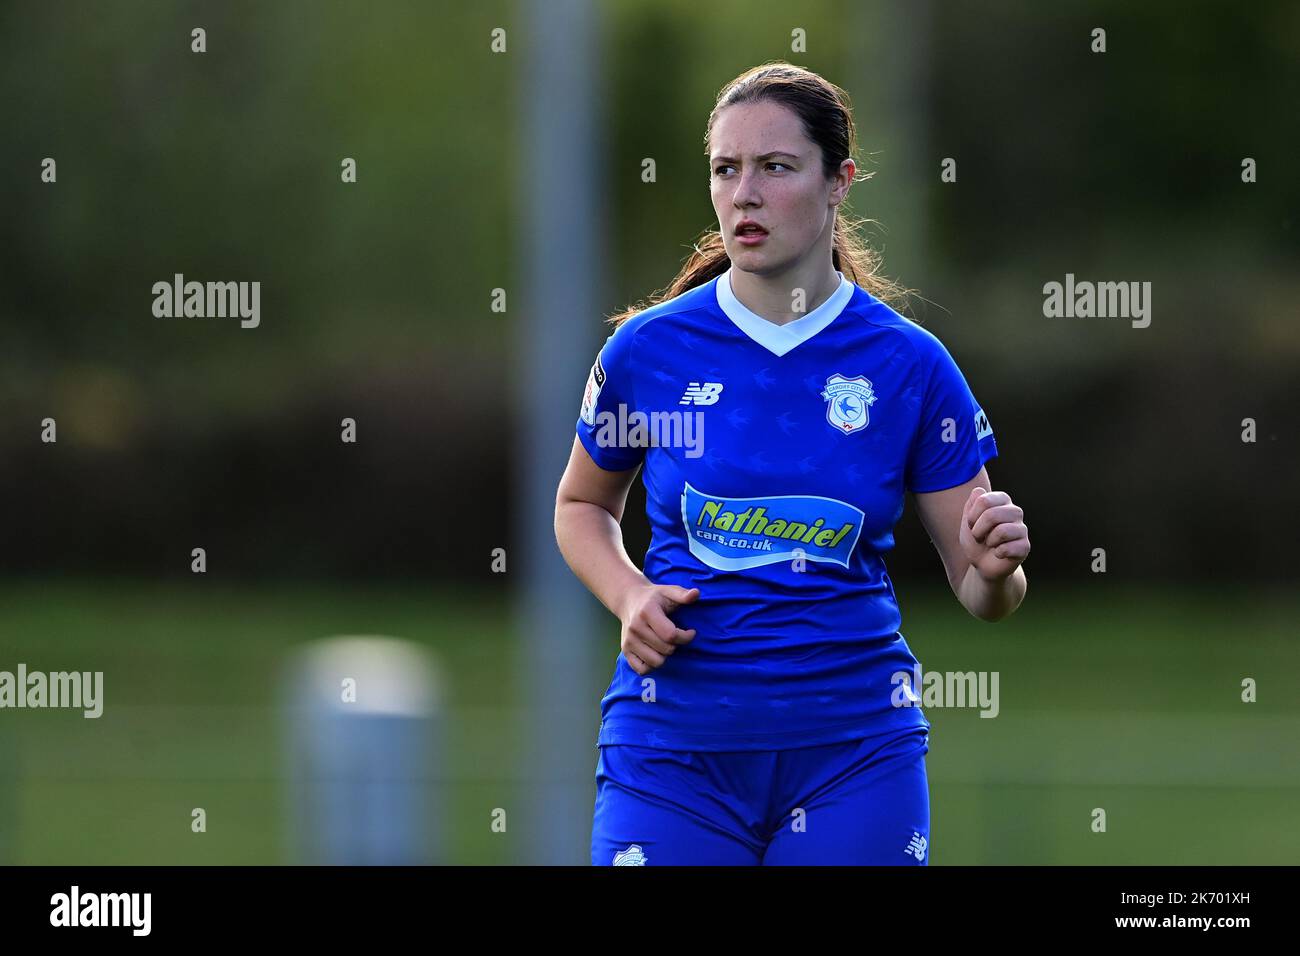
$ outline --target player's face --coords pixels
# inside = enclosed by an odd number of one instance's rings
[[[784,271],[821,247],[829,254],[835,201],[840,195],[836,180],[823,176],[821,149],[806,136],[798,116],[785,106],[769,101],[729,105],[716,116],[710,139],[711,197],[728,256],[743,271],[768,274]],[[746,219],[760,225],[766,233],[747,234],[736,229]]]

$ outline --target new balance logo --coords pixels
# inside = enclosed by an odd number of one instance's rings
[[[923,861],[928,845],[927,838],[914,831],[911,839],[904,852],[913,856],[919,861]]]
[[[711,405],[717,403],[720,394],[724,387],[722,383],[710,382],[701,383],[697,382],[690,382],[679,404]]]

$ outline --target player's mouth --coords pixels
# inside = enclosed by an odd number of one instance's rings
[[[748,220],[742,220],[735,228],[734,235],[738,242],[746,246],[752,246],[757,245],[764,241],[768,234],[767,230],[755,222]]]

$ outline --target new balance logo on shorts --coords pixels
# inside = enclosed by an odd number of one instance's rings
[[[647,858],[640,845],[633,844],[623,851],[616,852],[613,858],[613,866],[642,866],[646,865]]]
[[[912,855],[919,861],[923,861],[928,845],[927,839],[914,830],[913,835],[904,852]]]

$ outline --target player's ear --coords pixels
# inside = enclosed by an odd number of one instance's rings
[[[835,180],[836,185],[833,197],[836,204],[843,202],[852,183],[856,174],[856,166],[852,159],[845,159],[841,164]]]

